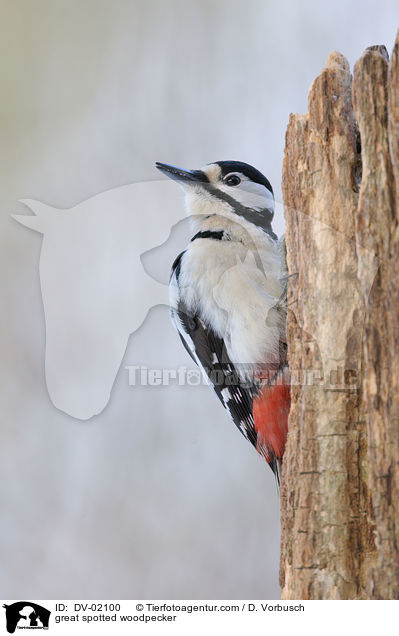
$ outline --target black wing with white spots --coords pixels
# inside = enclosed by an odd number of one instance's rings
[[[223,340],[212,331],[197,314],[193,314],[188,311],[183,301],[179,299],[175,307],[171,309],[172,320],[186,349],[196,364],[202,368],[206,375],[209,383],[223,405],[227,409],[236,425],[243,435],[257,448],[257,436],[254,425],[253,410],[252,406],[256,388],[243,383],[237,371],[228,356]],[[172,276],[174,284],[178,287],[179,272],[183,253],[176,258],[172,268]]]

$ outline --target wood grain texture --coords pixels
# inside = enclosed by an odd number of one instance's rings
[[[385,47],[368,48],[355,66],[353,85],[347,60],[336,51],[329,56],[326,67],[310,87],[308,115],[291,115],[287,131],[282,181],[287,230],[286,235],[289,273],[298,273],[289,279],[288,343],[293,385],[288,441],[284,461],[281,499],[282,534],[280,579],[283,598],[318,599],[399,598],[398,528],[399,494],[398,486],[399,436],[399,210],[397,193],[399,189],[399,58],[397,41],[390,65]]]

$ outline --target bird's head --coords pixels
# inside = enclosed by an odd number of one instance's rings
[[[156,167],[170,178],[178,182],[185,191],[188,210],[190,214],[197,215],[227,214],[229,216],[233,214],[238,216],[272,234],[271,223],[274,213],[274,199],[272,186],[268,180],[260,171],[246,163],[237,161],[219,161],[207,165],[199,170],[186,170],[156,161]]]

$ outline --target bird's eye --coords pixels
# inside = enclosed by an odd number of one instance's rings
[[[240,184],[241,182],[240,176],[233,174],[228,176],[224,179],[224,183],[229,186],[236,186]]]

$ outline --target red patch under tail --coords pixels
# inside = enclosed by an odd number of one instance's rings
[[[288,418],[290,407],[290,387],[288,369],[276,376],[275,381],[265,383],[261,390],[253,402],[253,410],[255,429],[257,433],[258,445],[258,450],[265,455],[267,462],[273,466],[277,460],[280,464],[284,453],[288,428]]]

